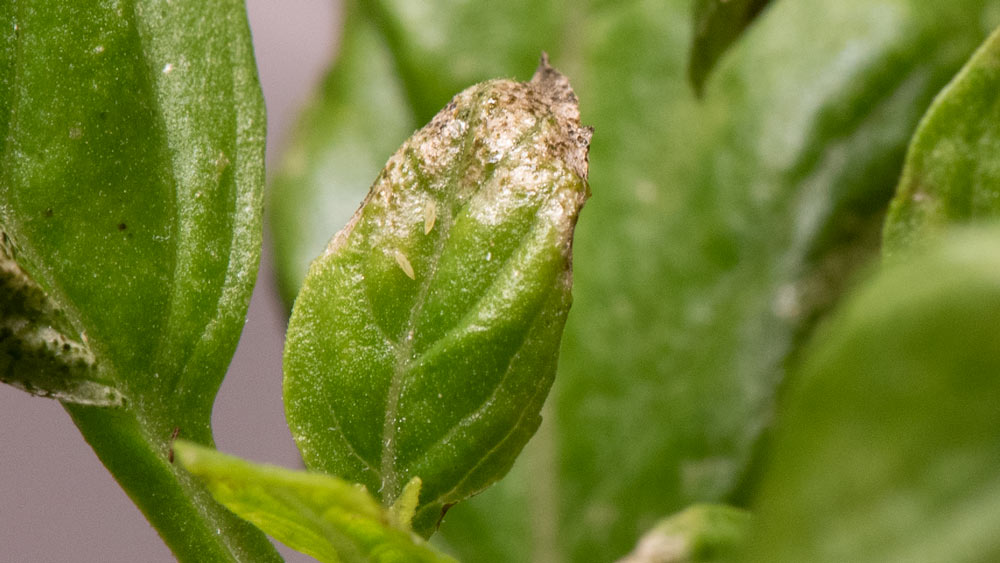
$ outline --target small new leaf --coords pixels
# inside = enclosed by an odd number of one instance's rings
[[[355,563],[404,561],[418,563],[443,563],[455,561],[437,552],[405,528],[395,527],[392,518],[364,488],[327,475],[294,471],[272,466],[254,464],[184,440],[179,440],[174,444],[176,458],[187,470],[201,479],[216,499],[238,515],[248,520],[281,542],[326,563]]]
[[[952,223],[1000,216],[1000,95],[1000,29],[996,29],[948,86],[943,90],[925,116],[910,146],[903,174],[887,218],[884,233],[884,252],[890,257],[915,245]]]
[[[395,501],[411,477],[424,480],[413,528],[429,536],[447,507],[481,490],[504,475],[541,421],[539,412],[553,380],[560,339],[571,299],[571,243],[578,212],[589,194],[586,178],[590,128],[580,127],[577,101],[566,79],[544,61],[528,83],[497,80],[474,86],[457,95],[428,125],[416,133],[391,158],[357,213],[312,265],[291,314],[285,351],[285,402],[289,423],[308,467],[365,484],[387,507]]]
[[[420,491],[422,487],[422,480],[418,477],[414,477],[406,485],[389,510],[389,515],[391,523],[398,528],[408,530],[412,529],[412,521],[419,503]]]

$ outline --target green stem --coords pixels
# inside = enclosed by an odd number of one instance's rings
[[[152,524],[180,562],[278,562],[282,559],[264,534],[214,501],[208,492],[179,466],[171,463],[168,458],[172,439],[170,430],[154,431],[133,410],[64,405],[84,437],[107,468]],[[210,431],[207,424],[184,426],[184,438],[211,445]]]

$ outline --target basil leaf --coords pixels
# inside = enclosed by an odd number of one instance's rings
[[[220,1],[193,3],[63,1],[0,3],[0,138],[4,138],[0,184],[0,229],[4,234],[3,283],[24,283],[23,300],[12,293],[3,298],[0,324],[9,325],[12,313],[31,324],[21,339],[55,330],[49,342],[87,359],[85,379],[106,387],[120,408],[106,408],[73,388],[64,394],[48,382],[68,361],[56,350],[31,370],[23,370],[25,346],[3,344],[1,362],[18,370],[21,386],[35,386],[66,401],[69,413],[99,457],[160,532],[180,560],[270,560],[278,557],[265,537],[213,502],[205,490],[182,478],[167,457],[174,428],[189,439],[211,444],[210,410],[243,325],[259,259],[261,186],[263,179],[264,115],[243,5]]]
[[[694,0],[693,35],[688,64],[688,78],[699,97],[703,92],[706,79],[712,69],[728,48],[732,45],[768,4],[772,0]]]
[[[1000,97],[1000,30],[994,32],[951,83],[940,94],[924,118],[911,144],[903,174],[887,220],[884,234],[886,256],[891,257],[921,242],[951,223],[996,216],[1000,213]]]
[[[420,476],[424,485],[414,519],[415,530],[429,536],[447,507],[485,488],[504,474],[540,422],[539,411],[554,377],[558,347],[570,301],[570,251],[577,214],[587,196],[587,149],[591,131],[580,127],[575,98],[566,79],[543,61],[532,82],[492,81],[464,90],[396,152],[379,176],[361,208],[312,265],[292,312],[285,349],[285,403],[290,426],[308,467],[364,484],[386,505],[394,502],[409,479]]]
[[[995,469],[1000,450],[1000,378],[1000,340],[995,332],[1000,311],[1000,231],[995,227],[957,233],[883,272],[862,286],[811,343],[800,375],[783,406],[772,455],[754,511],[759,524],[753,532],[746,561],[879,562],[984,562],[1000,559],[1000,539],[994,531],[1000,527],[1000,480]]]
[[[511,32],[502,45],[482,37],[516,20],[524,3],[459,6],[371,0],[361,3],[390,46],[407,93],[453,91],[491,74],[524,75],[528,66],[497,69],[499,60],[513,65],[522,49],[547,50],[570,77],[583,102],[584,120],[599,132],[591,153],[592,182],[597,192],[575,237],[574,309],[568,320],[549,416],[507,479],[449,513],[441,528],[448,544],[466,559],[481,561],[559,560],[606,561],[624,555],[653,521],[696,502],[743,499],[754,494],[759,441],[773,417],[773,394],[785,376],[785,364],[858,267],[877,257],[884,211],[896,184],[907,144],[922,113],[991,28],[995,0],[932,3],[909,0],[776,2],[733,50],[704,101],[695,100],[683,79],[690,40],[690,2],[591,4],[531,3],[540,14],[525,33]],[[299,210],[304,214],[343,197],[332,177],[325,192]],[[410,113],[425,120],[424,105],[410,95]],[[497,57],[482,55],[487,43]]]
[[[407,528],[394,526],[389,515],[367,491],[351,483],[327,475],[294,471],[272,466],[254,464],[186,441],[178,441],[175,445],[177,460],[189,471],[204,481],[216,499],[238,515],[247,519],[286,545],[327,563],[355,563],[405,561],[418,563],[447,562],[454,560],[435,551]]]

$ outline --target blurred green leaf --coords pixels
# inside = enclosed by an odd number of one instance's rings
[[[486,5],[476,2],[413,2],[409,0],[349,0],[344,4],[355,5],[375,25],[389,49],[398,75],[402,82],[409,108],[420,123],[427,122],[457,92],[471,84],[494,78],[508,77],[533,69],[541,53],[546,50],[557,62],[563,50],[576,48],[570,37],[584,44],[584,30],[575,27],[581,22],[574,18],[585,14],[585,8],[565,7],[559,3],[546,0],[510,0]],[[575,76],[577,69],[557,65],[567,76]]]
[[[0,3],[0,138],[4,139],[0,183],[0,231],[4,232],[3,284],[17,283],[25,288],[23,307],[33,308],[34,336],[51,329],[49,344],[86,359],[89,373],[125,404],[118,409],[66,404],[71,416],[103,462],[149,518],[181,560],[270,560],[278,557],[264,536],[214,503],[205,490],[181,479],[166,457],[174,428],[186,437],[210,445],[210,409],[241,331],[258,264],[265,119],[243,4],[225,1],[190,3],[65,1]],[[24,376],[25,347],[4,341],[0,363]],[[49,357],[58,361],[37,367],[37,376],[44,378],[67,363],[54,352]],[[8,327],[16,307],[4,296],[0,324]]]
[[[588,195],[586,162],[590,131],[580,126],[576,101],[566,79],[543,62],[531,83],[495,80],[464,90],[396,152],[377,179],[362,208],[311,267],[290,319],[285,351],[285,399],[288,421],[308,467],[367,485],[386,506],[396,501],[408,480],[419,476],[424,483],[414,519],[415,530],[429,536],[447,508],[481,490],[505,474],[540,422],[539,412],[554,378],[559,343],[570,302],[572,236],[579,210]]]
[[[313,99],[301,115],[290,145],[283,153],[279,169],[269,190],[267,207],[275,249],[276,272],[282,296],[290,306],[301,286],[311,261],[323,251],[333,234],[341,229],[355,211],[388,157],[416,129],[416,120],[405,106],[405,94],[395,73],[390,54],[370,22],[360,15],[357,6],[348,4],[338,58]],[[327,197],[332,190],[340,197]]]
[[[1000,213],[1000,86],[1000,30],[996,30],[950,84],[940,94],[924,118],[911,144],[903,174],[887,220],[885,231],[885,253],[890,257],[920,242],[949,224],[978,218],[995,217]]]
[[[546,420],[507,480],[449,512],[442,529],[449,547],[475,561],[606,561],[624,555],[660,516],[700,501],[715,501],[754,492],[752,459],[771,416],[774,391],[784,377],[784,364],[820,314],[834,303],[852,272],[877,254],[884,211],[896,183],[908,140],[934,94],[950,79],[992,26],[997,0],[928,3],[912,0],[779,2],[769,8],[721,66],[704,102],[695,100],[683,79],[691,36],[688,0],[652,3],[522,3],[452,7],[450,3],[363,2],[391,49],[414,117],[427,120],[424,107],[445,103],[440,93],[419,102],[420,93],[449,92],[496,75],[525,75],[530,66],[520,58],[546,49],[580,95],[584,122],[597,128],[591,155],[591,183],[596,191],[574,241],[574,307],[567,324],[560,366]],[[495,44],[487,37],[533,8],[539,14],[524,33],[514,32]],[[339,191],[338,173],[302,212],[358,195]]]
[[[690,507],[660,522],[641,538],[635,550],[618,563],[711,563],[719,561],[728,561],[730,556],[744,545],[751,522],[750,513],[741,509],[723,505],[711,505],[701,504]]]
[[[806,360],[780,415],[780,426],[754,515],[759,525],[752,535],[750,561],[769,562],[987,562],[1000,560],[1000,482],[996,469],[1000,453],[1000,382],[996,368],[1000,363],[1000,342],[996,328],[1000,319],[1000,228],[961,232],[932,247],[932,251],[886,270],[860,288],[812,342]]]
[[[281,542],[326,563],[404,562],[446,562],[454,560],[436,552],[404,527],[394,527],[389,515],[368,492],[361,487],[328,475],[289,470],[277,467],[255,464],[185,441],[175,443],[176,459],[189,471],[204,481],[216,499],[238,515],[250,521]]]
[[[694,0],[693,36],[688,63],[688,78],[699,95],[703,94],[705,81],[712,69],[725,52],[740,36],[768,4],[772,0]]]

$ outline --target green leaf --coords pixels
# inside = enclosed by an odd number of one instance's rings
[[[952,223],[997,216],[1000,212],[1000,95],[1000,30],[996,30],[950,84],[942,91],[924,118],[910,146],[902,178],[887,219],[884,235],[886,256],[891,257],[921,242]]]
[[[285,399],[288,421],[308,467],[367,485],[386,506],[397,500],[407,480],[420,476],[424,485],[414,519],[415,529],[428,536],[449,506],[480,491],[502,476],[540,423],[539,413],[554,376],[559,342],[570,303],[572,235],[579,209],[587,197],[587,150],[591,131],[580,127],[576,100],[567,80],[543,61],[531,82],[492,81],[464,90],[396,152],[379,176],[361,208],[312,265],[292,312],[285,349]]]
[[[660,522],[641,538],[635,550],[618,563],[710,563],[718,561],[728,561],[730,556],[743,546],[751,523],[750,513],[741,509],[723,505],[712,505],[702,504],[693,506]]]
[[[215,498],[238,515],[250,521],[281,542],[326,563],[399,562],[449,562],[454,560],[435,551],[407,528],[396,526],[390,516],[364,488],[328,475],[289,470],[272,466],[256,464],[181,440],[174,444],[177,460],[189,471],[204,481]]]
[[[241,331],[258,264],[265,119],[243,4],[227,1],[171,4],[145,0],[133,2],[5,2],[0,5],[0,136],[3,140],[0,174],[0,231],[4,232],[3,284],[20,284],[21,294],[4,296],[0,325],[8,328],[20,318],[33,324],[18,328],[19,345],[6,340],[0,352],[0,365],[18,370],[19,385],[36,387],[69,401],[92,403],[77,388],[61,392],[57,386],[86,380],[104,386],[122,408],[67,404],[68,410],[89,444],[182,560],[270,560],[278,557],[265,537],[218,506],[203,489],[184,479],[166,459],[174,428],[183,436],[210,445],[210,409]],[[26,370],[25,353],[34,337],[47,334],[48,355]],[[70,363],[66,355],[85,359],[70,380],[60,372]]]
[[[282,296],[290,306],[301,286],[311,261],[323,251],[330,239],[350,218],[389,156],[414,131],[417,122],[405,107],[405,95],[394,73],[393,62],[371,23],[359,15],[357,7],[347,4],[338,59],[313,99],[301,115],[290,145],[283,154],[278,172],[269,190],[268,205],[279,286]],[[326,197],[332,182],[339,197]],[[301,209],[314,209],[311,213],[303,214]]]
[[[693,36],[688,63],[688,78],[699,96],[703,94],[705,82],[711,70],[726,51],[740,36],[768,4],[772,0],[694,0]]]
[[[755,491],[753,461],[773,412],[773,394],[784,378],[784,365],[819,316],[835,302],[853,271],[877,255],[884,210],[898,180],[908,140],[930,102],[993,27],[997,1],[922,2],[911,0],[778,2],[763,13],[754,30],[732,49],[705,100],[696,101],[684,79],[690,37],[690,2],[557,3],[521,2],[453,6],[449,3],[363,2],[390,46],[407,92],[453,91],[491,74],[525,76],[530,66],[513,66],[522,49],[549,52],[557,65],[571,77],[587,122],[599,132],[591,151],[591,182],[597,189],[574,240],[574,306],[567,323],[559,369],[543,426],[501,484],[452,509],[441,527],[448,545],[466,559],[480,561],[609,561],[626,554],[654,521],[693,503],[744,498]],[[530,31],[509,33],[504,44],[490,44],[497,58],[483,56],[484,36],[535,9]],[[335,179],[332,175],[326,192],[299,210],[302,215],[345,197]],[[421,104],[411,103],[411,114],[426,120]]]
[[[1000,343],[996,329],[1000,316],[1000,228],[966,231],[950,237],[927,252],[883,272],[860,288],[810,346],[801,374],[781,412],[779,429],[755,512],[759,524],[751,541],[752,553],[744,560],[767,562],[983,562],[1000,560],[1000,481],[996,469],[1000,451],[1000,378]]]

